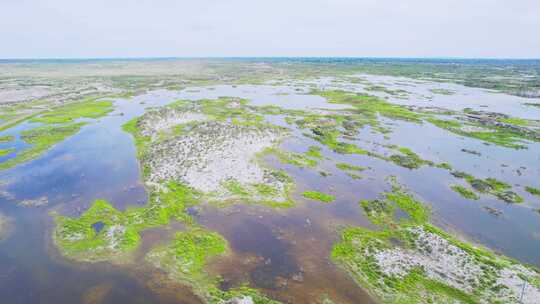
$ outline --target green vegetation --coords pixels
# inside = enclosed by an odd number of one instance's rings
[[[174,239],[167,245],[158,247],[153,249],[146,255],[145,259],[156,267],[168,273],[169,277],[174,280],[191,286],[195,294],[199,296],[205,303],[216,304],[223,303],[234,298],[252,297],[253,303],[262,304],[279,304],[279,302],[270,299],[262,295],[256,290],[246,286],[242,286],[225,291],[221,290],[217,287],[219,283],[219,278],[213,276],[206,271],[207,265],[212,261],[227,254],[229,248],[227,240],[217,233],[209,231],[199,227],[195,227],[183,232],[177,232]]]
[[[2,129],[10,128],[17,124],[27,120],[48,124],[46,125],[23,131],[20,134],[21,139],[32,146],[17,153],[16,156],[4,162],[0,163],[0,170],[4,170],[37,158],[56,144],[77,133],[85,122],[75,123],[74,120],[81,117],[88,118],[98,118],[112,111],[112,102],[108,101],[96,101],[96,99],[89,98],[82,102],[67,104],[46,112],[34,112],[24,115],[18,115],[7,124],[2,126]],[[14,136],[1,136],[0,142],[12,141]]]
[[[228,246],[227,242],[222,236],[215,232],[208,231],[200,228],[194,228],[184,232],[177,232],[175,237],[170,244],[152,249],[152,251],[147,254],[146,259],[157,267],[166,271],[176,280],[182,282],[186,282],[193,286],[207,285],[211,283],[208,275],[204,270],[206,265],[211,259],[223,254],[228,250]],[[202,290],[194,290],[199,294]]]
[[[435,94],[444,95],[453,95],[457,92],[451,90],[439,88],[433,88],[435,89],[430,89],[430,92]]]
[[[518,118],[512,117],[514,118],[507,118],[498,120],[503,123],[510,124],[518,126],[525,126],[523,127],[530,126],[532,122],[526,119]]]
[[[88,98],[79,103],[72,103],[55,108],[53,110],[46,112],[39,116],[31,119],[31,121],[44,123],[47,124],[61,124],[70,123],[79,118],[98,118],[107,114],[113,110],[112,102],[108,101],[97,101],[97,98]]]
[[[360,172],[366,170],[367,168],[365,167],[353,165],[346,163],[337,163],[336,166],[337,168],[342,170],[345,171],[355,171]]]
[[[164,190],[150,194],[150,201],[147,206],[139,208],[130,208],[123,212],[116,209],[105,200],[98,200],[85,212],[78,218],[65,217],[55,214],[56,227],[54,233],[54,239],[62,254],[68,258],[80,261],[110,261],[123,262],[130,258],[130,254],[138,247],[140,240],[140,231],[150,228],[167,225],[172,218],[190,225],[193,221],[186,211],[188,207],[199,203],[198,194],[192,190],[180,184],[169,182]],[[96,225],[101,228],[96,230]]]
[[[444,162],[445,163],[440,163],[435,166],[442,169],[451,170],[452,170],[452,166],[448,163]]]
[[[410,169],[415,169],[419,168],[424,165],[433,165],[433,162],[425,160],[421,158],[415,153],[409,149],[404,147],[399,147],[397,150],[402,154],[395,154],[391,155],[389,159],[397,165]]]
[[[291,208],[295,203],[289,198],[289,192],[294,183],[290,177],[283,171],[269,170],[270,175],[281,183],[281,185],[259,184],[241,184],[237,179],[232,179],[222,182],[221,186],[226,190],[228,198],[224,200],[223,193],[203,193],[204,198],[216,206],[223,207],[236,202],[265,205],[274,208]],[[241,124],[265,128],[279,128],[264,123],[259,120],[255,121],[252,119],[256,109],[247,109],[245,100],[227,97],[223,97],[213,100],[202,100],[195,103],[191,101],[179,100],[165,108],[208,115],[211,119],[225,122],[230,120],[234,124]],[[134,138],[139,159],[145,159],[148,147],[153,143],[164,140],[170,137],[183,136],[189,136],[190,132],[201,122],[186,123],[174,126],[173,129],[182,129],[171,134],[167,134],[157,139],[142,135],[141,130],[144,117],[140,117],[132,120],[123,125],[123,130],[131,134]],[[257,155],[261,158],[268,154],[275,154],[281,162],[303,167],[313,167],[317,165],[317,161],[302,154],[286,152],[276,148],[270,148]],[[142,163],[144,176],[148,176],[150,169]],[[265,108],[264,111],[278,111],[274,108]],[[265,166],[261,159],[257,159],[261,166]],[[316,151],[313,147],[311,150]]]
[[[540,103],[525,103],[525,105],[533,107],[537,107],[540,108]]]
[[[479,198],[479,196],[477,194],[470,190],[460,185],[453,185],[452,184],[451,189],[458,193],[463,197],[467,199],[474,200],[478,200]]]
[[[304,153],[306,154],[304,155],[311,157],[319,159],[322,159],[323,157],[322,153],[321,152],[321,148],[318,146],[310,146],[308,151]]]
[[[531,194],[538,196],[540,196],[540,189],[528,186],[524,188],[526,189],[525,190]]]
[[[277,148],[266,148],[262,153],[262,155],[275,155],[282,163],[287,164],[293,165],[299,167],[311,167],[311,168],[315,167],[319,164],[316,160],[309,158],[304,155],[296,153],[288,152],[282,150]]]
[[[381,199],[360,201],[360,203],[370,221],[379,226],[379,230],[374,231],[361,227],[349,227],[341,230],[341,241],[334,246],[331,256],[332,260],[344,268],[361,286],[382,303],[479,303],[483,302],[498,303],[506,302],[503,298],[516,299],[519,295],[515,292],[509,296],[498,291],[509,287],[498,285],[499,270],[517,263],[504,257],[498,257],[486,249],[475,247],[459,240],[429,223],[429,210],[421,203],[394,184],[392,193],[383,193]],[[471,291],[455,287],[450,282],[455,278],[450,274],[434,275],[434,270],[430,264],[445,263],[453,258],[462,263],[469,263],[465,267],[477,267],[482,271],[467,273],[475,280],[456,282],[470,287]],[[385,265],[376,256],[383,253],[398,256],[407,260],[392,266]],[[538,270],[533,269],[529,274],[519,273],[519,277],[533,285],[540,277]],[[437,255],[446,255],[447,257],[439,259],[430,255],[433,250],[438,250]],[[427,260],[414,260],[424,255]],[[404,212],[406,216],[399,216],[398,210]]]
[[[56,144],[73,135],[78,132],[85,123],[76,123],[72,124],[55,126],[43,126],[21,132],[21,139],[33,146],[17,153],[16,156],[4,162],[0,163],[0,170],[3,170],[11,168],[17,165],[37,158]]]
[[[540,137],[537,131],[535,131],[524,129],[520,129],[513,127],[509,127],[493,125],[482,125],[477,123],[465,122],[459,122],[455,120],[445,120],[433,118],[428,118],[427,120],[438,127],[459,135],[473,138],[504,147],[516,149],[526,149],[525,140],[533,140],[537,141]],[[507,119],[502,119],[501,122],[522,127],[530,125],[530,121],[517,118],[509,118]]]
[[[407,214],[406,218],[400,218],[400,220],[408,223],[421,224],[429,220],[429,210],[398,186],[393,182],[392,192],[384,193],[382,195],[382,199],[372,200],[373,201],[364,200],[359,203],[370,220],[377,225],[386,226],[393,225],[398,210],[406,213]]]
[[[224,201],[220,194],[208,193],[204,197],[214,205],[220,207],[224,207],[231,203],[240,202],[247,204],[256,204],[268,206],[274,208],[289,208],[295,205],[294,201],[289,197],[289,193],[293,185],[291,178],[282,171],[272,171],[272,175],[278,179],[283,184],[285,189],[281,189],[276,186],[268,184],[242,184],[235,179],[230,179],[223,183],[223,186],[228,193],[228,194],[233,196],[225,200]]]
[[[490,194],[508,203],[523,203],[523,198],[516,193],[510,190],[511,186],[504,182],[497,180],[493,178],[481,179],[476,178],[473,176],[466,173],[457,171],[453,171],[451,174],[455,177],[465,179],[473,189],[481,193],[485,193]]]
[[[2,157],[10,154],[14,152],[16,150],[14,149],[0,149],[0,157]]]
[[[377,115],[381,115],[389,118],[410,121],[421,123],[422,115],[409,110],[406,107],[389,103],[377,97],[338,90],[333,90],[331,91],[316,91],[312,93],[327,98],[329,102],[334,103],[351,105],[356,109],[356,113],[361,115],[366,119],[371,120],[376,119]]]
[[[11,135],[6,135],[8,136],[0,136],[0,143],[3,143],[12,141],[16,138],[15,137]]]
[[[357,133],[359,128],[367,124],[383,133],[388,131],[379,125],[377,112],[378,114],[398,119],[412,121],[420,123],[423,116],[410,111],[408,109],[396,106],[398,108],[384,106],[380,109],[376,111],[374,109],[370,110],[370,105],[363,109],[363,104],[357,104],[359,111],[354,115],[322,115],[310,114],[294,121],[299,128],[309,128],[312,134],[305,134],[305,135],[321,143],[337,153],[344,154],[351,154],[364,155],[392,162],[396,165],[411,169],[416,169],[424,165],[435,166],[433,162],[423,159],[408,148],[389,145],[387,147],[400,153],[394,154],[389,157],[370,151],[360,148],[356,144],[343,141],[340,139],[353,137]],[[326,91],[319,94],[330,99],[331,102],[348,103],[356,104],[355,101],[360,102],[367,98],[367,103],[370,104],[373,97],[360,96],[355,94],[341,91]],[[442,164],[440,168],[449,168],[449,165]],[[377,101],[385,104],[385,101]]]
[[[327,194],[321,192],[313,191],[306,191],[302,193],[302,196],[309,199],[318,201],[326,203],[330,203],[334,201],[335,199],[335,197],[333,195]]]

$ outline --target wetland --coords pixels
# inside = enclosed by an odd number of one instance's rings
[[[189,59],[78,61],[7,61],[0,64],[0,297],[14,303],[417,303],[540,303],[540,107],[540,63],[534,60],[514,61],[295,58]]]

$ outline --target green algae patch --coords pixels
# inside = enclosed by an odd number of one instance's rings
[[[359,147],[354,144],[345,142],[338,140],[341,134],[338,130],[320,127],[316,127],[312,129],[312,138],[331,149],[335,152],[341,154],[351,154],[366,155],[370,154],[370,152]]]
[[[140,242],[140,232],[145,229],[167,225],[173,219],[183,222],[189,225],[193,223],[192,219],[187,213],[185,209],[198,203],[197,194],[187,187],[170,181],[162,191],[151,193],[149,203],[146,207],[129,208],[125,211],[119,211],[106,201],[102,200],[96,200],[93,205],[78,218],[72,218],[54,214],[56,226],[53,235],[54,240],[60,251],[64,256],[73,260],[91,262],[107,261],[121,263],[128,262],[133,252],[137,249]]]
[[[88,98],[81,102],[67,104],[56,108],[31,119],[34,122],[40,122],[46,124],[61,124],[70,123],[79,118],[98,118],[104,116],[113,110],[113,105],[111,101],[98,101],[94,98]]]
[[[326,203],[330,203],[334,201],[335,199],[336,198],[332,195],[316,191],[306,191],[302,193],[302,196],[309,199],[318,201]]]
[[[410,169],[417,169],[424,165],[430,165],[430,166],[434,165],[433,162],[425,160],[411,150],[407,148],[403,147],[399,147],[397,150],[402,154],[393,154],[388,158],[396,165]]]
[[[525,190],[529,193],[533,195],[540,196],[540,189],[528,186],[524,188],[526,189]]]
[[[59,216],[55,216],[56,225],[57,225],[54,235],[54,240],[61,250],[62,254],[75,260],[97,262],[123,258],[126,253],[134,250],[138,245],[140,241],[140,237],[136,228],[129,226],[129,218],[123,213],[117,210],[107,202],[103,200],[98,200],[80,217],[75,219]]]
[[[246,184],[242,184],[235,179],[230,179],[222,183],[222,185],[226,191],[226,199],[223,198],[223,193],[209,193],[204,196],[212,205],[219,207],[225,207],[232,203],[240,201],[246,204],[256,204],[278,209],[284,209],[293,207],[295,203],[290,197],[290,192],[294,186],[292,179],[283,171],[274,170],[269,174],[281,183],[273,185],[264,183]]]
[[[227,241],[222,236],[215,232],[208,231],[201,228],[194,228],[185,232],[177,232],[173,240],[165,246],[158,247],[151,250],[146,256],[146,260],[155,266],[169,273],[170,277],[177,281],[185,282],[194,287],[194,290],[197,294],[204,293],[205,286],[212,284],[210,277],[204,270],[208,262],[212,259],[220,255],[224,254],[229,250]],[[203,294],[203,298],[208,297]]]
[[[535,107],[540,108],[540,103],[526,103],[524,104],[531,107]]]
[[[323,156],[321,152],[321,148],[318,146],[310,146],[307,152],[304,153],[305,155],[310,157],[319,159],[323,159]]]
[[[149,136],[145,136],[141,134],[140,129],[138,125],[139,121],[139,118],[134,118],[122,125],[122,130],[132,135],[137,152],[138,157],[139,159],[144,156],[147,148],[151,141],[151,139]],[[143,175],[147,174],[146,168],[142,167]]]
[[[11,135],[6,135],[8,136],[0,136],[0,143],[4,143],[9,142],[15,140],[15,137]]]
[[[455,177],[465,179],[474,190],[478,192],[492,195],[508,203],[521,203],[524,201],[522,197],[510,189],[512,188],[511,185],[493,178],[480,179],[473,176],[464,172],[454,171],[450,173]]]
[[[444,162],[442,163],[440,163],[435,166],[438,168],[439,168],[447,170],[452,170],[453,168],[451,164]]]
[[[371,222],[381,228],[375,231],[360,227],[346,227],[341,232],[341,240],[332,248],[331,259],[346,270],[355,281],[382,303],[519,303],[523,284],[527,284],[531,290],[525,295],[523,303],[534,303],[540,293],[540,287],[537,283],[540,278],[540,271],[502,256],[498,256],[486,249],[463,242],[429,223],[430,213],[428,207],[394,184],[392,192],[381,194],[381,199],[360,201],[360,204]]]
[[[422,115],[412,111],[403,106],[393,104],[374,96],[349,92],[337,90],[331,90],[329,91],[318,91],[312,92],[312,94],[321,96],[327,99],[330,103],[347,104],[351,105],[356,109],[357,113],[363,115],[366,119],[371,120],[376,119],[377,115],[385,116],[392,119],[396,119],[421,123]]]
[[[512,117],[511,118],[507,118],[501,119],[498,121],[500,122],[517,126],[521,126],[526,127],[532,125],[532,122],[529,120],[520,118]]]
[[[56,144],[77,133],[85,123],[83,122],[76,123],[75,120],[79,118],[98,118],[107,114],[113,110],[113,104],[109,101],[98,101],[94,98],[89,98],[81,102],[68,104],[52,109],[54,110],[37,112],[22,118],[16,124],[28,120],[45,124],[46,125],[23,131],[19,134],[22,140],[32,145],[30,148],[20,151],[12,158],[4,162],[0,163],[0,170],[4,170],[37,158]],[[4,142],[14,140],[13,136],[3,137]],[[14,126],[12,123],[9,127]]]
[[[307,167],[311,168],[315,167],[319,164],[316,160],[309,158],[302,154],[284,151],[275,147],[271,147],[273,148],[268,148],[263,151],[261,155],[274,155],[278,158],[281,163],[293,165],[299,167]]]
[[[450,95],[454,95],[456,93],[455,91],[441,88],[436,88],[428,90],[432,93],[440,95],[445,95],[449,96]]]
[[[2,157],[10,154],[14,152],[16,150],[12,148],[10,149],[0,149],[0,157]]]
[[[3,170],[11,168],[17,165],[37,158],[58,143],[75,134],[76,134],[85,123],[73,123],[75,124],[61,125],[43,126],[21,132],[21,139],[31,145],[31,147],[21,151],[17,152],[16,156],[4,162],[0,163],[0,170]]]
[[[200,227],[195,227],[182,232],[177,232],[173,240],[166,245],[157,247],[151,250],[145,257],[146,261],[167,273],[169,277],[173,280],[190,286],[195,294],[204,302],[211,304],[227,303],[242,300],[258,304],[279,304],[280,302],[270,299],[263,295],[258,291],[247,286],[241,286],[224,291],[218,288],[219,277],[215,277],[207,272],[208,264],[215,260],[226,256],[230,250],[227,240],[222,236],[216,232],[209,231]]]
[[[467,188],[460,185],[453,185],[452,184],[451,189],[458,193],[463,197],[467,199],[474,200],[478,200],[479,198],[479,196],[471,190]]]
[[[504,119],[498,124],[492,123],[488,124],[484,124],[468,122],[462,122],[454,120],[446,120],[434,118],[429,118],[426,120],[440,128],[445,129],[455,134],[480,140],[489,143],[504,147],[516,149],[526,149],[526,140],[539,141],[540,139],[540,134],[536,131],[525,128],[531,124],[530,121],[518,119],[519,118],[508,118]]]
[[[337,163],[336,166],[339,169],[345,171],[353,171],[360,172],[366,170],[367,168],[365,167],[353,165],[346,163]]]

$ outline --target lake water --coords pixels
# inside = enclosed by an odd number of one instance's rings
[[[14,230],[8,239],[0,243],[0,299],[9,299],[9,303],[76,303],[98,299],[103,303],[200,303],[186,288],[167,280],[164,274],[143,263],[144,252],[170,239],[173,231],[183,228],[175,222],[168,227],[144,231],[141,249],[135,265],[113,266],[106,263],[90,264],[71,263],[60,257],[51,240],[52,222],[50,211],[78,217],[96,199],[106,199],[120,209],[146,203],[146,194],[142,184],[134,145],[130,135],[121,130],[121,126],[132,118],[142,115],[146,108],[164,105],[181,98],[192,100],[229,96],[249,99],[254,105],[275,105],[291,109],[339,108],[320,97],[307,94],[314,86],[335,86],[334,80],[322,79],[318,82],[278,85],[252,85],[191,88],[178,92],[158,90],[126,100],[116,99],[114,112],[83,127],[79,133],[59,144],[38,159],[0,173],[1,186],[0,211],[14,220]],[[357,203],[362,199],[375,199],[380,192],[390,190],[386,177],[394,174],[399,182],[432,206],[435,223],[466,238],[524,262],[540,266],[540,215],[533,210],[540,207],[540,200],[515,187],[516,191],[525,198],[525,204],[508,205],[488,195],[475,202],[464,199],[449,188],[449,184],[460,183],[447,170],[429,167],[411,170],[377,159],[361,155],[341,155],[322,147],[322,153],[330,159],[321,161],[317,170],[299,168],[281,164],[272,158],[266,159],[270,165],[286,170],[298,183],[293,195],[297,202],[296,207],[286,210],[274,210],[260,206],[236,205],[223,210],[206,206],[197,211],[195,217],[198,223],[222,234],[229,242],[233,251],[231,256],[210,264],[210,271],[223,277],[223,288],[247,281],[270,296],[285,302],[310,303],[326,294],[337,303],[373,303],[366,293],[329,260],[330,250],[339,237],[336,229],[342,225],[371,226]],[[540,143],[530,144],[528,150],[515,150],[492,145],[488,146],[474,139],[463,138],[429,125],[421,125],[382,119],[393,131],[387,140],[365,127],[357,137],[358,146],[384,150],[378,144],[395,144],[410,148],[426,160],[451,163],[455,169],[473,173],[478,177],[493,177],[515,185],[540,187]],[[522,100],[516,97],[453,85],[437,85],[442,88],[455,91],[454,95],[438,95],[426,101],[418,101],[418,96],[427,95],[432,84],[410,83],[402,88],[411,92],[409,99],[398,99],[391,96],[382,96],[394,102],[406,104],[428,103],[454,109],[477,106],[526,118],[540,118],[540,110],[520,107]],[[293,130],[294,136],[282,144],[282,148],[295,152],[303,152],[316,142],[301,135],[301,131]],[[332,205],[302,200],[300,193],[307,190],[318,190],[336,195],[336,201]],[[336,162],[344,162],[370,168],[360,173],[363,179],[354,179],[334,167]],[[32,208],[17,206],[18,201],[47,197],[49,205]],[[399,78],[369,77],[370,82],[397,85]],[[11,135],[36,125],[26,123],[0,134]],[[289,127],[281,116],[267,116],[268,121]],[[18,140],[1,146],[23,149],[28,146]],[[485,211],[486,206],[501,210],[504,215],[497,217]],[[355,83],[336,87],[360,90],[361,86]],[[481,156],[460,152],[464,148],[480,152]],[[328,176],[322,176],[319,171],[329,172]]]

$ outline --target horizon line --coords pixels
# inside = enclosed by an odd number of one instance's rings
[[[532,57],[471,57],[449,56],[426,56],[424,57],[408,56],[401,57],[397,56],[383,56],[379,57],[375,56],[132,56],[120,57],[115,56],[111,57],[14,57],[0,58],[0,61],[37,61],[56,60],[60,61],[65,60],[134,60],[160,60],[183,59],[335,59],[402,59],[413,60],[417,59],[460,60],[514,60],[521,61],[540,60],[540,56],[536,58]]]

